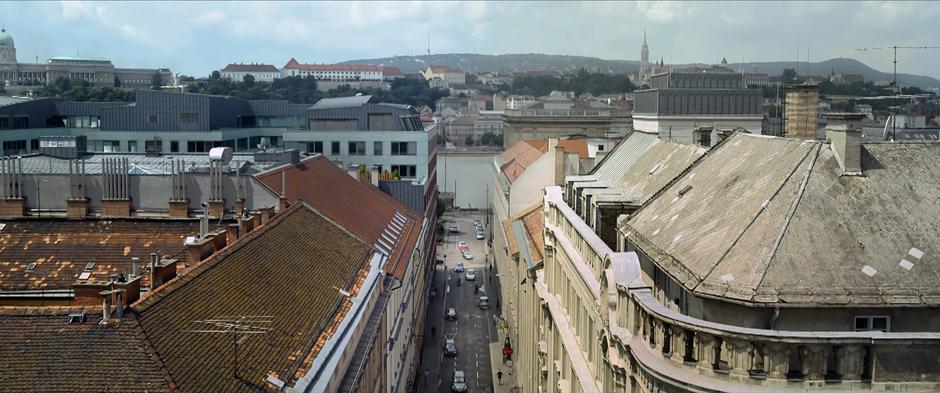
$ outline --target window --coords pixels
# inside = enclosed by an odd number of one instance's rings
[[[399,128],[395,117],[390,113],[373,113],[368,115],[368,130],[372,131],[373,130],[385,131],[390,130],[398,130]]]
[[[349,141],[348,144],[348,155],[366,155],[366,143],[363,141]]]
[[[322,154],[323,152],[323,142],[321,141],[317,141],[313,142],[308,142],[307,145],[307,149],[308,153],[317,153]]]
[[[127,142],[128,146],[128,152],[132,152],[131,153],[137,152],[137,141],[129,141]]]
[[[154,153],[162,153],[162,141],[158,139],[151,140],[145,140],[145,152],[149,154]]]
[[[13,128],[16,129],[24,129],[29,128],[29,117],[25,116],[18,116],[13,118]]]
[[[38,151],[40,147],[40,140],[38,139],[34,139],[30,140],[30,145],[31,151]]]
[[[416,165],[392,165],[391,170],[393,173],[397,172],[400,178],[412,178],[416,176]]]
[[[416,155],[416,142],[391,142],[391,155]]]
[[[2,142],[3,154],[8,155],[25,154],[27,144],[26,140],[16,140],[12,141],[6,141]]]
[[[332,141],[334,142],[331,142],[331,154],[338,155],[340,154],[340,142],[336,141]]]
[[[379,141],[375,141],[377,142],[374,142],[374,150],[373,154],[376,156],[380,156],[383,155],[383,142]]]
[[[180,112],[179,115],[179,122],[183,124],[193,124],[199,122],[199,113],[195,112]]]
[[[855,331],[875,331],[890,332],[890,317],[886,316],[855,316]]]
[[[179,152],[179,142],[177,141],[171,141],[170,144],[170,152],[175,152],[173,153]]]
[[[153,114],[152,114],[148,116],[148,123],[153,124],[157,123],[158,121],[158,116]]]
[[[343,130],[354,131],[358,129],[358,119],[313,119],[309,122],[311,130]]]

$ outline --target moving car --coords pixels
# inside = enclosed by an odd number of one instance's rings
[[[449,338],[445,340],[444,351],[444,355],[453,357],[457,356],[457,350],[456,346],[455,341],[453,338]]]
[[[468,387],[466,383],[465,373],[462,371],[455,371],[454,374],[452,384],[452,391],[460,393],[467,392]]]
[[[451,225],[449,229],[450,233],[459,233],[458,226],[456,225]]]
[[[475,281],[475,273],[474,269],[468,269],[465,274],[465,277],[467,281]]]
[[[479,308],[482,310],[487,310],[489,306],[488,296],[481,296],[479,299]]]
[[[445,318],[448,320],[456,320],[457,318],[457,313],[454,307],[450,307],[446,309]]]
[[[459,273],[464,271],[464,266],[463,262],[457,262],[454,268],[454,272]]]
[[[464,259],[471,260],[473,259],[473,255],[471,252],[467,251],[465,253],[464,251],[462,255]]]

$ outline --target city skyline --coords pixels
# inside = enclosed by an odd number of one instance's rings
[[[330,63],[356,59],[425,54],[430,37],[430,53],[478,53],[482,54],[537,53],[589,56],[607,59],[638,60],[644,29],[647,33],[652,59],[662,58],[668,63],[717,63],[723,56],[733,63],[743,61],[797,61],[805,62],[808,49],[810,62],[839,57],[854,58],[878,70],[891,72],[891,51],[858,51],[854,49],[895,45],[930,46],[940,29],[928,22],[940,14],[940,8],[918,3],[779,2],[775,3],[590,2],[576,3],[465,2],[241,3],[113,3],[91,2],[27,3],[0,3],[1,22],[15,39],[19,61],[27,63],[64,55],[102,57],[127,67],[167,67],[181,74],[203,76],[231,62],[262,62],[281,67],[293,56],[304,62]],[[929,66],[940,59],[940,50],[899,51],[898,72],[940,77],[940,72]],[[924,27],[913,32],[890,28],[899,24]]]

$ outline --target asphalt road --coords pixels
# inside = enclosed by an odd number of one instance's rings
[[[483,214],[449,213],[444,214],[446,228],[456,224],[459,233],[448,233],[438,248],[438,256],[446,255],[445,261],[446,271],[440,264],[436,268],[433,278],[437,291],[430,300],[426,337],[430,338],[425,346],[420,370],[427,375],[419,384],[418,392],[450,392],[454,370],[465,371],[469,392],[488,392],[492,386],[492,377],[489,344],[495,341],[497,333],[493,321],[495,311],[497,291],[491,285],[491,278],[486,260],[483,240],[475,240],[474,219],[483,219]],[[444,338],[455,338],[458,352],[457,357],[447,357],[443,355]],[[453,268],[458,261],[463,262],[466,269],[475,269],[477,277],[475,281],[467,281],[465,273],[454,273]],[[457,250],[457,243],[466,240],[474,256],[474,260],[464,260]],[[478,306],[478,298],[483,295],[483,284],[488,288],[484,291],[491,299],[490,310],[481,310]],[[444,320],[444,314],[447,307],[455,307],[458,317],[456,321]],[[481,286],[480,293],[474,294],[474,284]],[[458,276],[461,284],[457,286]],[[431,333],[432,327],[436,333]]]

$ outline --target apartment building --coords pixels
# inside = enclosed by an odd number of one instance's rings
[[[220,74],[221,78],[241,82],[246,75],[251,75],[255,81],[266,82],[271,82],[281,77],[281,73],[275,66],[268,64],[254,64],[256,63],[247,64],[237,63],[239,64],[232,63],[221,69]]]
[[[935,226],[924,222],[924,196],[936,192],[934,171],[936,147],[933,143],[863,143],[859,114],[832,114],[829,120],[828,141],[804,141],[736,133],[697,159],[688,151],[660,163],[680,164],[686,168],[660,172],[665,178],[637,188],[640,206],[618,218],[615,248],[606,243],[565,199],[575,194],[551,186],[544,191],[544,260],[521,285],[533,285],[542,306],[532,322],[536,331],[528,345],[518,344],[520,359],[537,358],[536,372],[515,376],[523,391],[631,392],[865,391],[892,389],[932,391],[940,384],[940,366],[934,360],[940,347],[940,327],[932,316],[937,291],[926,276],[938,274],[928,238],[935,236]],[[915,194],[885,209],[872,209],[901,190]],[[656,174],[637,160],[630,184]],[[885,232],[906,234],[898,237],[883,236]],[[651,143],[646,149],[669,147]]]
[[[295,58],[291,58],[281,69],[281,77],[294,76],[314,77],[319,80],[332,81],[382,81],[384,78],[384,67],[364,64],[303,64],[298,62]]]

